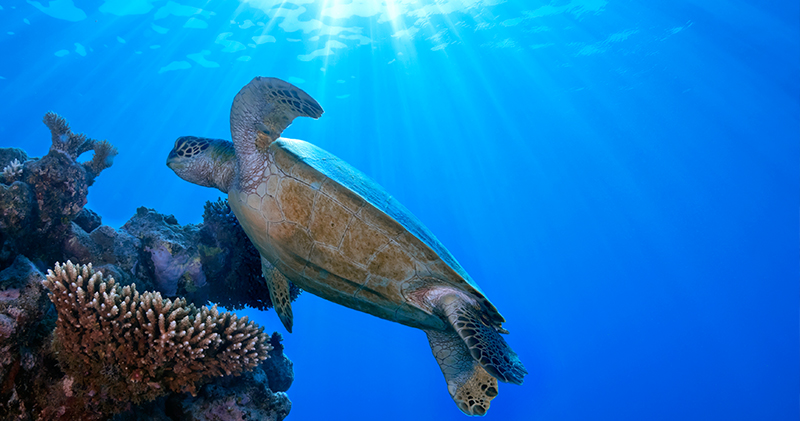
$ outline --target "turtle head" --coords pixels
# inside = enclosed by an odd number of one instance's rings
[[[192,183],[207,187],[215,187],[226,194],[233,179],[235,165],[235,156],[233,143],[225,140],[204,138],[189,136],[182,136],[177,139],[173,148],[170,152],[167,159],[167,166],[183,179]]]

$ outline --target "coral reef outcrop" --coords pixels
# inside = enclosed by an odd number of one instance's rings
[[[35,260],[43,260],[46,255],[56,253],[60,247],[61,241],[70,230],[71,222],[81,211],[87,200],[88,188],[102,171],[111,166],[117,151],[109,142],[91,139],[82,134],[74,134],[65,120],[54,113],[48,112],[43,120],[51,132],[52,143],[48,154],[40,159],[29,159],[25,153],[17,149],[0,149],[0,163],[3,169],[0,187],[0,242],[2,246],[0,253],[0,267],[8,266],[17,254],[23,254]],[[94,151],[94,156],[86,162],[78,162],[79,157],[89,151]]]
[[[284,419],[292,405],[285,393],[293,379],[292,362],[284,355],[280,335],[274,333],[270,338],[245,319],[204,307],[208,302],[224,304],[228,309],[251,306],[263,309],[272,306],[265,291],[247,287],[242,282],[260,283],[258,256],[236,220],[220,221],[211,215],[200,225],[180,225],[175,218],[143,207],[119,230],[103,224],[100,216],[85,207],[89,187],[103,170],[110,166],[116,151],[109,143],[73,133],[64,119],[50,112],[43,120],[50,130],[52,145],[44,158],[32,158],[19,148],[0,148],[0,420],[171,420]],[[59,264],[48,278],[42,273],[59,261],[75,261],[74,272]],[[78,158],[88,151],[95,151],[91,159],[79,163]],[[53,289],[51,303],[45,283]]]
[[[203,388],[196,398],[186,400],[182,403],[183,408],[191,419],[199,421],[244,421],[248,420],[281,421],[287,416],[291,409],[291,402],[284,392],[269,393],[270,389],[266,387],[267,377],[260,366],[249,376],[243,380],[229,378]]]
[[[19,181],[13,181],[10,185],[0,184],[0,208],[2,211],[0,214],[0,241],[3,241],[2,248],[0,252],[0,260],[13,261],[13,256],[16,256],[16,242],[22,242],[23,234],[28,232],[35,218],[33,214],[34,210],[33,193],[29,185]]]
[[[284,392],[288,391],[294,381],[293,364],[291,360],[287,358],[283,352],[282,337],[279,333],[275,332],[270,339],[270,344],[273,348],[269,352],[270,358],[263,364],[263,368],[268,379],[268,385],[271,390],[278,392]]]
[[[147,258],[142,249],[141,241],[124,230],[116,230],[106,225],[98,225],[88,232],[79,223],[91,228],[95,224],[99,224],[100,220],[92,221],[83,221],[86,212],[82,212],[70,226],[70,231],[62,243],[61,254],[48,257],[54,261],[63,261],[68,260],[81,264],[93,263],[95,269],[115,278],[119,283],[126,285],[135,283],[144,289],[153,290],[153,282],[143,265],[143,261]]]

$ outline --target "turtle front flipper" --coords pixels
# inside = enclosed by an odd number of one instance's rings
[[[261,255],[262,272],[268,288],[271,301],[275,310],[287,331],[292,334],[293,318],[293,313],[291,307],[290,288],[288,279],[275,268],[275,267]]]
[[[460,410],[469,416],[482,416],[487,412],[491,400],[498,395],[497,379],[486,372],[472,357],[469,350],[462,339],[451,327],[443,331],[435,330],[426,330],[432,351],[440,366],[448,386],[448,391]]]
[[[320,105],[309,95],[290,83],[274,78],[255,77],[252,81],[242,88],[233,101],[230,118],[232,138],[238,155],[247,154],[258,151],[263,152],[291,123],[296,117],[305,116],[317,119],[322,115],[323,111]]]
[[[447,319],[468,348],[471,355],[488,373],[502,381],[519,385],[523,383],[523,379],[527,372],[517,355],[508,345],[500,335],[498,327],[493,326],[478,308],[464,299],[462,295],[457,293],[446,293],[441,296],[435,306]]]

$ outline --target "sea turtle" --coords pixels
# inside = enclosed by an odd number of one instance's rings
[[[469,415],[483,415],[498,392],[497,379],[520,385],[528,372],[501,336],[504,319],[458,262],[416,217],[369,178],[337,157],[307,142],[279,137],[295,117],[303,116],[318,118],[324,113],[319,104],[302,90],[280,79],[256,77],[237,94],[232,105],[230,120],[233,141],[186,136],[178,138],[166,164],[180,177],[195,184],[216,188],[228,194],[229,203],[244,230],[261,255],[263,273],[275,309],[287,330],[291,333],[292,319],[288,280],[307,291],[336,303],[392,321],[424,330],[447,383],[449,392],[461,411]]]

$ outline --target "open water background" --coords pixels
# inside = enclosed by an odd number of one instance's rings
[[[793,1],[442,0],[438,1],[192,0],[26,1],[0,0],[0,147],[19,146],[35,157],[47,153],[50,135],[40,118],[50,109],[65,116],[75,131],[113,142],[121,153],[90,190],[89,205],[108,225],[119,227],[142,205],[176,216],[181,223],[200,223],[203,203],[220,194],[182,181],[163,164],[177,136],[185,135],[229,138],[229,107],[236,92],[256,75],[280,77],[299,86],[320,102],[326,112],[320,120],[299,119],[283,135],[319,144],[372,177],[422,220],[469,272],[507,319],[508,340],[531,372],[523,386],[502,385],[486,420],[797,420],[799,403],[798,224],[800,97],[800,5]],[[295,363],[296,382],[290,390],[292,420],[461,420],[422,332],[337,306],[306,293],[294,303],[295,333],[285,335],[286,353]],[[270,330],[283,330],[275,314],[247,312]]]

